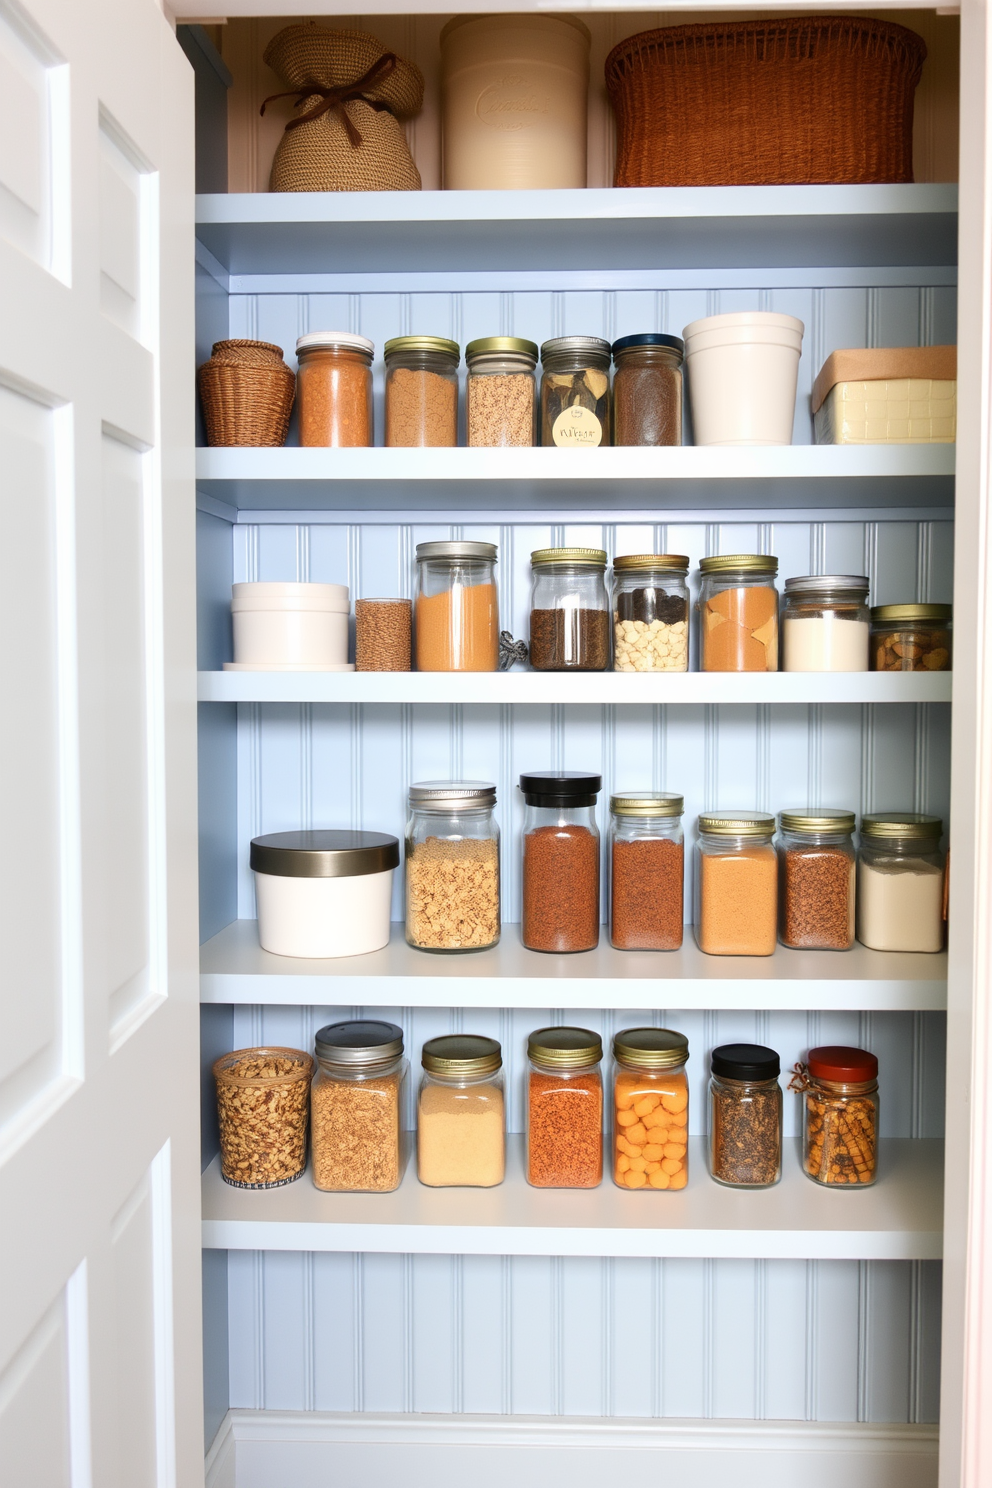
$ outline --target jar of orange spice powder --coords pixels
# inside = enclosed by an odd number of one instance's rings
[[[696,936],[700,949],[709,954],[722,955],[767,956],[775,952],[777,931],[777,856],[771,841],[775,830],[775,817],[764,812],[709,812],[698,817],[695,884]]]
[[[600,1066],[603,1053],[601,1037],[590,1030],[573,1027],[552,1027],[534,1031],[528,1038],[529,1070],[527,1116],[527,1179],[532,1186],[554,1188],[591,1188],[599,1185],[602,1178],[603,1150],[602,1128],[603,1092]]]
[[[689,1054],[687,1038],[679,1032],[650,1027],[625,1030],[614,1037],[614,1180],[619,1187],[635,1190],[680,1190],[687,1185],[688,1084],[685,1067]]]
[[[360,335],[344,332],[311,332],[297,340],[299,368],[297,387],[300,445],[307,447],[364,447],[373,445],[372,378],[371,367],[374,348],[372,341]]]

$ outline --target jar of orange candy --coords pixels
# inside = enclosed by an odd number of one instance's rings
[[[619,1187],[635,1190],[680,1190],[687,1184],[688,1084],[685,1069],[689,1054],[687,1037],[674,1031],[650,1027],[625,1030],[614,1037],[614,1180]]]

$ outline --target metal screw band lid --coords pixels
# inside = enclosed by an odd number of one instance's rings
[[[611,343],[599,337],[577,335],[552,338],[541,344],[540,353],[542,363],[561,355],[584,354],[605,358],[608,365],[612,354]]]
[[[715,555],[703,558],[700,562],[700,573],[704,575],[731,572],[738,572],[777,574],[778,568],[778,559],[772,555],[749,554]]]
[[[640,554],[638,555],[623,555],[615,558],[613,565],[614,573],[647,570],[687,573],[690,565],[689,556],[672,554]]]
[[[856,824],[856,814],[852,811],[830,808],[811,808],[806,810],[783,810],[780,814],[780,824],[783,830],[799,833],[852,832]]]
[[[717,835],[751,837],[761,838],[771,836],[775,828],[775,817],[767,813],[741,811],[743,812],[716,812],[700,814],[697,823],[699,832]]]
[[[460,358],[460,349],[457,342],[444,338],[413,335],[388,339],[384,345],[384,356],[387,360],[394,356],[409,352],[433,352],[442,354],[453,358],[456,366]]]
[[[475,357],[506,354],[528,357],[535,366],[538,359],[538,346],[530,340],[513,337],[496,336],[473,340],[465,348],[466,362],[471,362]]]
[[[939,817],[920,813],[906,812],[902,813],[872,813],[862,816],[861,831],[862,839],[931,838],[937,841],[943,833],[943,820]]]
[[[250,846],[250,869],[273,876],[309,878],[332,878],[362,876],[385,871],[399,866],[399,843],[396,837],[384,833],[346,830],[308,830],[268,834],[252,839]]]
[[[445,559],[453,561],[472,559],[496,562],[497,558],[497,548],[495,544],[478,541],[458,540],[443,540],[420,543],[416,549],[416,561],[420,562],[431,559]]]
[[[684,797],[680,794],[660,792],[642,791],[610,796],[610,809],[614,816],[629,817],[656,817],[679,818],[684,812]]]
[[[855,593],[866,596],[869,590],[869,579],[865,576],[841,575],[797,576],[785,580],[784,590],[787,595],[827,592],[825,593]]]
[[[550,548],[532,551],[531,558],[532,567],[547,566],[558,564],[570,565],[581,564],[605,569],[608,559],[606,550],[585,548]]]
[[[684,353],[684,341],[678,337],[661,333],[645,333],[628,335],[619,339],[612,344],[612,354],[615,359],[627,352],[635,353],[640,350],[663,349],[677,353],[681,359]]]
[[[499,1070],[502,1064],[500,1044],[495,1040],[484,1036],[470,1035],[448,1035],[429,1039],[422,1047],[422,1066],[428,1072],[442,1077],[455,1078],[491,1074]]]
[[[587,1068],[599,1063],[603,1056],[602,1040],[599,1034],[589,1030],[575,1027],[554,1027],[537,1030],[529,1035],[528,1042],[528,1055],[532,1063],[546,1070],[565,1070]]]
[[[929,621],[943,621],[949,623],[952,619],[953,606],[944,604],[895,604],[871,607],[871,621],[890,622]]]
[[[478,810],[493,806],[496,801],[496,785],[487,782],[465,781],[428,781],[411,785],[409,789],[409,805],[432,806],[454,811],[463,810]]]
[[[625,1030],[615,1035],[613,1042],[613,1052],[616,1062],[625,1067],[648,1069],[664,1069],[680,1067],[689,1057],[688,1041],[685,1035],[671,1030],[648,1027]]]
[[[371,1020],[341,1022],[324,1026],[315,1035],[315,1050],[318,1060],[324,1063],[351,1068],[370,1068],[390,1063],[404,1053],[403,1029],[393,1023]]]

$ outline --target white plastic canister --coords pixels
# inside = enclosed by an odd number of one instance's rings
[[[250,865],[254,873],[260,947],[278,955],[316,959],[361,955],[380,949],[388,943],[390,931],[390,907],[393,872],[400,862],[398,838],[378,832],[338,830],[276,832],[251,840]]]
[[[245,582],[232,585],[234,663],[225,665],[225,669],[299,670],[303,669],[352,670],[348,663],[349,587],[325,583],[277,582]]]
[[[443,182],[445,189],[522,189],[585,188],[587,184],[587,103],[590,33],[581,22],[569,16],[504,14],[453,19],[441,32]]]
[[[804,326],[798,318],[774,312],[738,312],[707,317],[691,323],[683,330],[694,443],[698,445],[790,445],[792,441],[798,374]]]

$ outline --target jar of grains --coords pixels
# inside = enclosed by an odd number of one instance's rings
[[[611,818],[608,841],[610,928],[611,945],[622,950],[676,950],[682,945],[684,856],[682,822],[684,804],[682,795],[643,791],[611,796],[610,803]]]
[[[308,1053],[287,1047],[263,1047],[238,1050],[221,1056],[213,1063],[220,1137],[221,1174],[225,1182],[240,1188],[261,1189],[283,1186],[298,1179],[305,1169],[310,1087],[314,1061]]]
[[[613,1040],[614,1068],[614,1178],[618,1186],[630,1189],[679,1190],[687,1185],[688,1083],[684,1068],[689,1056],[686,1036],[663,1028],[634,1028],[617,1034]]]
[[[688,619],[689,597],[687,580],[689,558],[681,555],[623,555],[614,560],[613,575],[614,668],[619,671],[662,671],[683,672],[688,670]]]
[[[551,1188],[593,1188],[602,1181],[603,1135],[602,1041],[599,1035],[583,1028],[553,1027],[534,1031],[528,1038],[527,1177],[531,1186]]]
[[[386,341],[384,348],[386,375],[385,402],[385,443],[387,447],[454,447],[457,443],[457,423],[459,346],[453,341],[433,336],[405,336]]]
[[[869,1186],[875,1182],[877,1171],[877,1140],[879,1105],[877,1079],[878,1057],[861,1049],[839,1046],[825,1046],[810,1050],[806,1064],[797,1064],[788,1088],[803,1093],[803,1168],[809,1179],[828,1186]]]
[[[951,627],[952,623],[952,606],[940,604],[898,604],[872,607],[871,612],[871,671],[947,671],[952,667]]]
[[[856,822],[855,813],[830,807],[780,812],[780,835],[777,841],[779,868],[779,933],[783,946],[801,949],[849,950],[854,945],[856,856],[852,836]]]
[[[750,672],[773,672],[778,670],[778,598],[774,583],[778,565],[777,558],[767,555],[731,555],[703,558],[700,564],[701,579],[699,596],[701,671]]]
[[[533,669],[547,671],[587,670],[600,671],[608,669],[610,648],[609,598],[605,580],[607,557],[605,550],[577,548],[553,548],[534,551],[531,556],[533,580],[530,620],[530,659]]]
[[[504,1095],[500,1044],[492,1038],[470,1035],[451,1035],[429,1039],[422,1048],[423,1075],[418,1102],[418,1174],[421,1182],[429,1186],[494,1187],[503,1181],[505,1170]]]
[[[639,334],[624,337],[613,343],[612,352],[615,366],[613,389],[614,444],[618,446],[676,446],[682,444],[682,371],[684,344],[680,338],[663,334]]]
[[[711,1054],[710,1107],[710,1157],[712,1177],[719,1183],[736,1188],[765,1188],[776,1184],[781,1178],[783,1097],[779,1082],[780,1062],[777,1052],[760,1045],[734,1044],[715,1048]]]
[[[539,350],[534,342],[511,337],[491,337],[472,341],[466,348],[467,381],[466,394],[467,443],[469,447],[532,447],[536,442],[536,419],[535,370]]]
[[[499,830],[493,815],[497,792],[492,784],[470,781],[429,781],[409,787],[409,817],[406,830],[406,937],[409,944],[419,949],[444,952],[466,952],[494,946],[500,938]]]
[[[917,813],[874,813],[862,817],[857,890],[857,938],[864,945],[880,951],[937,952],[943,948],[945,927],[944,856],[939,847],[943,825],[941,818]]]
[[[359,335],[343,332],[310,332],[297,339],[298,372],[296,401],[299,413],[299,440],[301,446],[344,447],[363,447],[373,445],[372,373],[373,341]]]
[[[526,805],[523,833],[523,916],[521,930],[523,945],[535,951],[571,953],[593,949],[598,945],[600,913],[599,876],[600,839],[595,814],[596,800],[602,785],[601,775],[562,771],[539,771],[521,775],[519,783]]]
[[[701,950],[708,954],[766,956],[774,954],[777,928],[777,861],[772,841],[776,819],[769,814],[754,812],[716,812],[699,815],[696,851],[695,897],[696,901],[696,939]]]
[[[609,342],[593,336],[561,336],[543,343],[541,349],[542,373],[540,397],[541,405],[541,445],[567,448],[589,448],[610,445],[610,385],[611,347]]]
[[[782,633],[783,670],[789,672],[862,672],[868,670],[869,635],[868,578],[863,576],[822,575],[789,578],[785,581],[781,619]]]
[[[415,618],[416,629],[415,642],[416,668],[420,671],[496,671],[498,667],[499,627],[497,590],[495,580],[496,546],[490,543],[471,541],[434,541],[417,544],[416,555],[418,573]]]
[[[403,1057],[403,1032],[397,1025],[378,1021],[354,1021],[327,1025],[315,1035],[317,1066],[311,1090],[311,1122],[312,1174],[316,1188],[326,1191],[388,1192],[398,1188],[401,1176],[401,1096],[408,1065]]]

